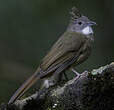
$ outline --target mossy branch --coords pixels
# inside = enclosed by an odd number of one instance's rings
[[[75,79],[75,78],[69,81],[63,85],[61,87],[60,85],[49,89],[42,90],[22,100],[19,100],[13,104],[8,106],[5,106],[3,103],[1,106],[1,110],[112,110],[113,108],[113,98],[114,100],[112,89],[113,91],[114,77],[114,62],[108,65],[104,66],[103,66],[98,69],[94,69],[94,70],[88,73],[82,74],[78,80]]]

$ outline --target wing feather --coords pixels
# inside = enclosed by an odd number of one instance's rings
[[[60,38],[53,46],[49,52],[44,58],[42,61],[41,65],[40,65],[42,72],[43,70],[45,74],[49,74],[48,73],[53,71],[60,67],[61,65],[69,60],[73,60],[72,59],[75,55],[76,57],[79,52],[79,48],[80,49],[84,41],[84,37],[81,37],[80,34],[72,33],[64,33],[62,37],[60,37]],[[43,76],[45,76],[44,74]]]

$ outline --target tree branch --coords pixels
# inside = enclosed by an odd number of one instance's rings
[[[88,73],[85,72],[85,73],[80,76],[77,80],[75,78],[71,80],[64,84],[59,85],[55,87],[52,87],[48,89],[40,90],[40,91],[35,93],[29,97],[25,98],[26,99],[16,101],[14,104],[7,106],[1,105],[1,110],[112,110],[113,108],[113,100],[114,98],[112,90],[113,90],[114,78],[114,62],[108,65],[104,66],[103,66],[98,69],[95,69]]]

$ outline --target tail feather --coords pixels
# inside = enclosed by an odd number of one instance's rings
[[[8,103],[9,104],[13,103],[18,99],[23,96],[26,91],[39,79],[41,78],[39,77],[38,76],[36,73],[32,75],[28,80],[23,83],[25,84],[22,84],[22,85],[14,94],[10,99]]]

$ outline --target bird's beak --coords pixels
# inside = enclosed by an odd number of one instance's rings
[[[97,25],[96,22],[90,21],[88,23],[89,26]]]

